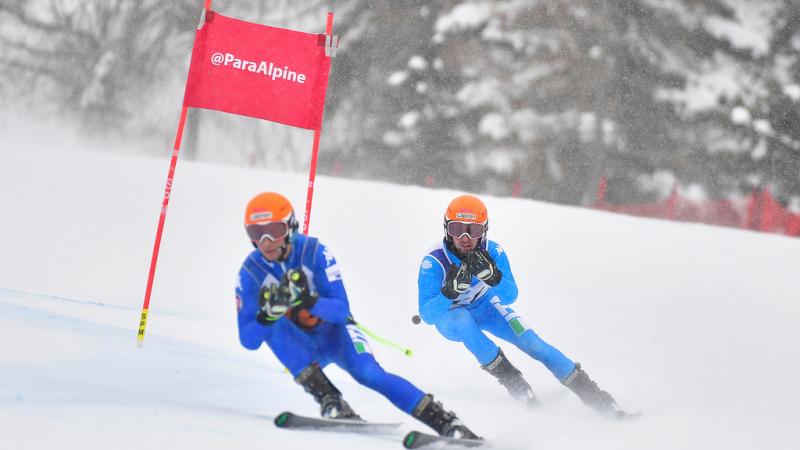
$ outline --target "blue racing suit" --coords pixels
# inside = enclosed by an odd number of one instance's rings
[[[432,247],[422,260],[418,280],[420,317],[427,323],[434,325],[445,338],[457,342],[462,342],[483,367],[493,361],[499,353],[499,347],[482,332],[487,331],[497,337],[513,344],[533,358],[543,363],[558,380],[562,381],[575,369],[575,364],[558,350],[538,337],[536,333],[522,321],[521,317],[508,306],[516,302],[518,291],[508,258],[502,247],[495,242],[484,239],[480,244],[494,260],[502,275],[500,283],[492,287],[473,276],[470,287],[452,301],[440,292],[450,264],[461,265],[460,259],[448,249],[444,241]]]
[[[280,362],[296,377],[313,362],[323,367],[333,362],[348,373],[358,382],[380,393],[401,410],[410,414],[425,394],[404,378],[386,372],[376,361],[366,338],[355,325],[337,262],[329,250],[315,238],[296,233],[291,241],[290,252],[282,262],[270,262],[256,249],[248,255],[240,270],[236,290],[240,342],[246,349],[257,350],[265,341]],[[301,268],[308,278],[311,291],[319,295],[316,304],[309,310],[289,311],[273,324],[265,325],[255,320],[259,309],[258,292],[261,287],[279,283],[286,271]]]

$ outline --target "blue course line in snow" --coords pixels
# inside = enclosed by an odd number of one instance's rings
[[[94,305],[121,310],[133,310],[133,308],[107,304],[101,302],[86,300],[81,300],[57,296],[37,293],[13,289],[0,288],[0,295],[6,295],[10,297],[22,298],[27,297],[35,297],[64,302],[90,305]]]

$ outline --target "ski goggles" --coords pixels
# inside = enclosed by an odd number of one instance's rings
[[[278,240],[287,236],[289,232],[289,225],[285,222],[270,222],[263,224],[252,224],[245,227],[249,238],[254,242],[262,242],[265,238],[274,241]]]
[[[481,223],[468,222],[448,221],[446,228],[447,234],[455,238],[459,238],[466,234],[470,239],[477,239],[482,237],[485,232],[485,225]]]

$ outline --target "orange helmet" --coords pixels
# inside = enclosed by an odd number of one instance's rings
[[[472,239],[479,238],[484,239],[488,228],[488,212],[483,202],[475,196],[469,195],[462,195],[452,200],[446,210],[444,217],[445,238],[449,241],[454,237],[459,237],[468,234]]]
[[[265,192],[257,195],[251,199],[246,208],[244,220],[245,227],[252,242],[257,242],[266,237],[272,240],[276,240],[286,236],[290,238],[298,228],[292,205],[287,198],[280,194],[272,192]],[[276,227],[275,224],[283,224]]]

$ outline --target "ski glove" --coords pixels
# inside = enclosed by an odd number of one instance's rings
[[[268,286],[262,286],[258,293],[258,300],[260,308],[256,315],[256,320],[263,325],[271,325],[281,317],[289,308],[289,297],[281,292],[281,288],[275,284]]]
[[[291,269],[286,272],[281,283],[281,288],[286,290],[289,300],[290,307],[298,306],[302,309],[311,309],[316,303],[318,298],[317,294],[311,292],[307,277],[301,269]]]
[[[502,277],[502,274],[493,259],[485,249],[479,249],[472,250],[466,257],[466,263],[469,267],[469,271],[479,279],[483,281],[490,286],[496,286],[500,281]]]
[[[451,263],[451,265],[447,272],[441,292],[446,297],[452,300],[456,299],[460,294],[465,292],[470,286],[472,276],[467,263],[462,263],[459,267]]]

